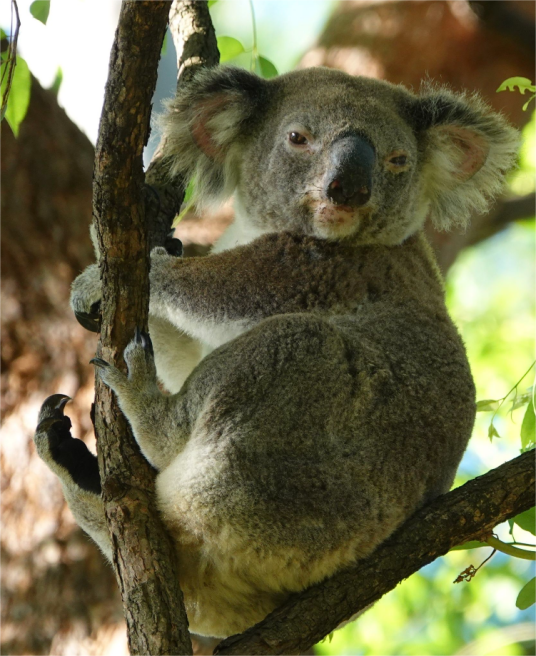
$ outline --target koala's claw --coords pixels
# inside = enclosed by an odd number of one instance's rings
[[[69,417],[64,414],[64,408],[71,397],[61,394],[54,394],[46,399],[40,409],[34,440],[39,455],[64,481],[68,478],[83,489],[96,494],[101,494],[100,478],[96,456],[91,453],[84,442],[72,437],[70,430],[72,425]]]
[[[148,351],[151,356],[154,356],[154,351],[151,339],[149,334],[143,331],[138,327],[136,327],[134,340],[137,344],[141,345],[144,350]]]
[[[51,426],[55,423],[64,423],[69,431],[71,424],[69,417],[64,415],[64,410],[65,406],[72,398],[63,394],[55,394],[46,398],[41,407],[38,418],[38,424],[36,432],[46,431]]]
[[[99,333],[101,328],[101,316],[97,313],[93,314],[83,312],[75,311],[74,313],[77,320],[84,328],[92,332]]]
[[[94,358],[89,362],[98,368],[100,379],[117,394],[121,401],[122,395],[127,395],[144,390],[153,392],[156,388],[156,371],[153,348],[149,334],[137,327],[133,338],[124,351],[124,359],[128,369],[128,376],[111,364],[100,358]]]
[[[99,368],[106,368],[111,366],[109,363],[100,358],[92,358],[89,362],[89,363],[94,365]]]
[[[71,292],[70,303],[72,309],[78,322],[85,328],[93,332],[100,332],[101,326],[101,309],[102,287],[99,268],[97,263],[89,266],[77,277],[73,283]]]

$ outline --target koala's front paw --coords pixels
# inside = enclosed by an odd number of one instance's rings
[[[75,280],[72,285],[71,291],[70,304],[79,323],[85,328],[93,332],[100,332],[101,316],[100,311],[100,307],[102,295],[102,286],[98,264],[92,264],[85,269]]]
[[[36,448],[39,455],[49,467],[53,471],[66,483],[73,482],[83,489],[97,494],[101,493],[100,475],[96,456],[90,452],[85,443],[78,439],[73,438],[70,431],[71,423],[69,417],[64,415],[64,407],[71,397],[61,394],[56,394],[47,398],[41,407],[38,418],[38,423],[34,437]]]
[[[135,337],[127,346],[124,352],[124,357],[128,370],[128,376],[114,366],[100,358],[95,358],[90,361],[99,369],[101,378],[117,395],[120,401],[124,400],[124,395],[151,393],[158,391],[156,380],[156,369],[154,361],[154,353],[152,343],[148,333],[136,328]]]

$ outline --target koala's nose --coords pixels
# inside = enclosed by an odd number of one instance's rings
[[[337,140],[332,144],[331,153],[331,166],[325,178],[327,182],[325,190],[326,195],[333,203],[358,207],[365,205],[370,198],[372,189],[372,174],[375,158],[375,152],[372,146],[363,137],[356,135],[348,135]]]

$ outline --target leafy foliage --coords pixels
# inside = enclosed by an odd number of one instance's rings
[[[525,451],[535,447],[535,430],[536,432],[535,413],[533,399],[531,399],[529,403],[523,419],[520,436],[521,436],[522,450]]]
[[[34,0],[30,6],[30,12],[32,16],[41,22],[46,25],[48,19],[50,8],[50,0]]]
[[[515,91],[516,87],[517,87],[520,93],[524,95],[527,91],[532,94],[527,102],[522,106],[525,112],[528,108],[529,104],[536,96],[536,87],[529,78],[519,77],[511,77],[504,81],[497,90],[498,93],[506,90]]]
[[[536,536],[536,515],[535,510],[536,509],[532,508],[517,516],[513,518],[512,522],[518,525],[522,529],[529,532]]]
[[[516,605],[519,609],[523,610],[535,603],[536,591],[536,578],[532,578],[522,589],[519,594],[516,600]]]
[[[27,63],[22,57],[17,56],[14,74],[11,83],[11,89],[7,88],[8,76],[5,72],[10,63],[6,52],[1,54],[2,60],[1,66],[2,70],[2,79],[1,88],[2,98],[4,99],[6,93],[9,93],[5,117],[15,136],[17,136],[19,131],[19,127],[27,112],[30,99],[31,77]]]
[[[242,43],[233,37],[227,36],[219,36],[217,39],[217,43],[220,54],[220,62],[224,63],[232,59],[245,52],[245,49]]]
[[[269,60],[264,57],[259,55],[256,61],[256,72],[263,77],[267,79],[273,78],[279,74],[274,64]]]

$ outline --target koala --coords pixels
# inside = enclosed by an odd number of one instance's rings
[[[217,203],[233,195],[236,217],[208,257],[177,258],[159,246],[151,254],[149,335],[138,330],[124,353],[128,374],[101,359],[92,360],[103,380],[114,391],[143,454],[157,470],[156,491],[159,511],[176,544],[180,580],[192,632],[222,638],[253,626],[289,596],[368,556],[416,509],[449,489],[472,430],[475,413],[475,389],[462,340],[446,311],[442,277],[421,228],[428,218],[441,228],[465,225],[472,211],[483,212],[502,187],[504,174],[514,163],[518,133],[475,96],[427,86],[417,95],[400,86],[322,68],[299,70],[267,81],[238,68],[205,69],[170,102],[162,122],[170,180],[195,178],[198,206]],[[41,408],[35,440],[40,456],[59,477],[75,518],[110,559],[111,547],[105,524],[95,457],[70,434],[65,395],[53,395]],[[96,328],[101,291],[98,269],[94,264],[74,281],[71,302],[74,312]]]

